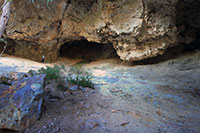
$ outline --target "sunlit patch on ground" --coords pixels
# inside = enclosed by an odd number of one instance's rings
[[[4,55],[4,57],[0,57],[0,74],[12,71],[19,72],[28,72],[30,70],[37,70],[42,67],[49,66],[53,66],[53,64],[41,63],[37,62],[22,58],[12,56],[8,55]]]
[[[101,76],[102,77],[107,76],[107,74],[105,70],[94,70],[93,72],[93,76],[97,76],[97,77]]]

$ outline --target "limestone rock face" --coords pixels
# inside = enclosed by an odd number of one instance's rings
[[[55,0],[47,6],[46,2],[36,1],[35,3],[31,3],[27,0],[21,0],[13,3],[11,16],[6,30],[8,38],[11,39],[8,53],[28,58],[39,61],[44,54],[47,61],[54,61],[58,58],[60,46],[65,43],[76,40],[86,39],[89,41],[106,44],[111,43],[122,60],[135,61],[157,56],[162,54],[170,47],[181,44],[188,44],[195,40],[196,34],[200,27],[200,0],[119,0]]]
[[[1,80],[9,79],[5,81],[11,80],[12,82],[10,86],[6,84],[0,84],[0,129],[9,129],[18,131],[22,131],[27,128],[35,122],[39,117],[41,112],[41,108],[43,101],[43,90],[42,88],[45,75],[43,74],[37,75],[30,77],[25,77],[21,79],[16,80],[15,78],[17,77],[21,77],[21,74],[13,74],[13,73],[10,75],[15,76],[8,79],[7,75],[2,79]]]

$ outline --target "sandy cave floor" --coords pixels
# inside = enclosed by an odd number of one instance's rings
[[[159,133],[196,133],[200,132],[200,60],[200,51],[190,54],[171,60],[151,65],[140,65],[134,66],[119,64],[117,61],[107,60],[92,62],[83,66],[84,69],[94,75],[93,82],[95,83],[96,89],[91,89],[87,88],[83,90],[65,92],[64,98],[50,101],[46,103],[46,110],[38,121],[31,127],[24,132],[50,133],[55,132],[63,133],[67,132],[74,133],[78,132],[87,133],[105,132],[124,133],[142,133],[146,132]],[[54,65],[52,64],[43,64],[24,59],[11,56],[0,57],[0,74],[12,71],[21,71],[25,72],[31,69],[36,70],[47,65]],[[66,59],[62,59],[55,64],[63,63],[68,66],[77,62]]]

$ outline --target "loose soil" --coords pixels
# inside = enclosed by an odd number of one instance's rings
[[[84,88],[77,90],[58,91],[60,96],[50,98],[45,104],[44,112],[39,120],[24,132],[29,133],[35,132],[42,133],[75,133],[79,132],[84,133],[103,133],[107,132],[122,133],[150,133],[148,132],[157,133],[163,132],[174,133],[198,133],[200,129],[200,51],[199,51],[170,60],[155,64],[147,65],[133,65],[121,63],[119,60],[107,60],[93,61],[88,63],[82,64],[82,68],[86,71],[94,75],[93,81],[96,89]],[[38,68],[53,64],[43,64],[23,59],[10,56],[0,57],[0,74],[12,71],[27,71],[31,69],[37,70]],[[64,64],[66,68],[80,61],[81,60],[72,60],[64,58],[55,64]]]

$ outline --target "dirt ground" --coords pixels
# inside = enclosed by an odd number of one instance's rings
[[[82,88],[78,90],[57,91],[61,97],[52,96],[45,104],[44,112],[39,120],[24,132],[31,133],[35,132],[40,133],[94,133],[103,133],[107,132],[114,133],[166,133],[200,133],[200,59],[200,51],[197,51],[192,54],[187,54],[177,58],[155,64],[147,65],[133,65],[121,63],[117,60],[103,60],[91,62],[82,66],[86,72],[92,73],[94,77],[92,80],[95,85],[95,89],[86,88]],[[43,64],[23,59],[10,56],[6,56],[0,59],[0,74],[11,71],[27,71],[31,69],[37,69],[46,65],[54,65],[52,64]],[[55,64],[64,64],[66,67],[79,61],[79,60],[62,59]]]

